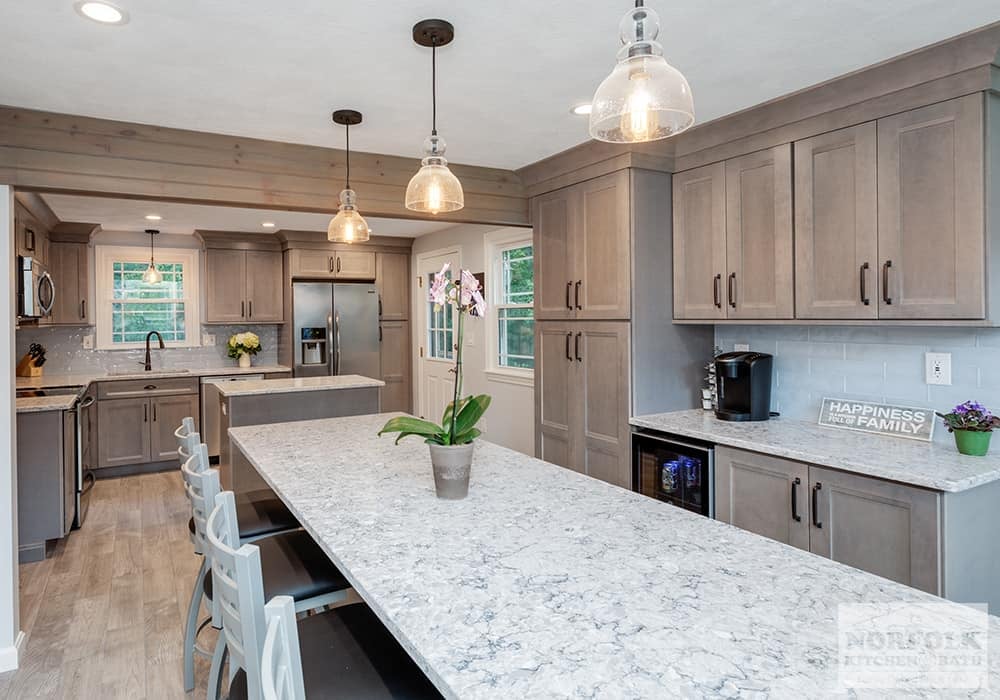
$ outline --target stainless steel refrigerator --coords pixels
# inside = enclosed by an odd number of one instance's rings
[[[355,374],[378,379],[381,373],[380,358],[378,294],[375,285],[367,283],[343,283],[297,282],[292,285],[294,363],[293,372],[296,377]]]

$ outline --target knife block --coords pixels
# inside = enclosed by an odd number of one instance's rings
[[[35,365],[33,359],[26,353],[20,360],[16,367],[16,376],[21,377],[38,377],[43,375],[43,368]]]

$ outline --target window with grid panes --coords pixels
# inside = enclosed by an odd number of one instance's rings
[[[494,267],[496,278],[495,284],[494,305],[497,328],[497,367],[502,368],[534,370],[534,322],[533,305],[534,301],[533,250],[531,243],[520,242],[497,247]]]

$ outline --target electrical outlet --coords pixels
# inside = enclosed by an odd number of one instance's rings
[[[745,343],[736,343],[734,346],[734,351],[739,352],[750,352],[750,345]]]
[[[90,350],[94,349],[94,337],[91,333],[82,337],[82,345],[83,349],[87,349]]]
[[[925,353],[925,374],[926,384],[931,385],[943,385],[948,386],[952,385],[951,358],[951,353]]]
[[[216,346],[216,336],[212,334],[202,334],[202,346]]]

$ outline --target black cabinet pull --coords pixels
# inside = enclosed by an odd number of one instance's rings
[[[156,390],[158,386],[150,384],[149,385],[145,385],[143,388],[144,390],[149,391]]]
[[[81,320],[85,320],[86,318],[86,299],[82,299],[84,300],[81,300],[81,309],[80,314]]]
[[[383,340],[383,330],[381,325],[379,325],[379,342],[381,343]]]
[[[727,285],[728,303],[734,310],[737,306],[736,297],[736,273],[732,272],[729,276]]]
[[[813,525],[820,530],[823,526],[818,517],[818,494],[822,487],[821,482],[816,482],[812,491],[812,517]]]
[[[567,309],[572,310],[573,306],[571,302],[571,298],[570,298],[573,285],[572,281],[568,281],[566,284],[566,301],[565,301]]]
[[[869,262],[864,262],[860,268],[860,297],[862,304],[866,306],[870,305],[870,299],[867,292],[867,273],[870,267]]]
[[[575,283],[575,309],[582,309],[580,302],[580,291],[582,283],[582,280],[580,280]]]
[[[241,318],[245,318],[245,301],[241,301]]]
[[[793,520],[797,522],[801,522],[801,517],[798,513],[797,499],[798,491],[798,487],[801,483],[801,479],[797,477],[793,481],[791,487],[791,511]]]
[[[721,273],[714,276],[713,281],[713,302],[715,307],[720,309],[722,308],[721,293],[721,280],[722,276]]]
[[[892,266],[892,260],[888,260],[883,264],[882,273],[882,297],[885,304],[890,306],[892,303],[892,299],[889,293],[889,270]]]
[[[341,258],[337,255],[336,262],[336,271],[337,273],[341,272]]]
[[[334,269],[334,259],[331,255],[328,259],[328,264],[329,272],[333,273]]]
[[[580,354],[580,341],[582,334],[581,332],[577,332],[575,338],[575,350],[574,348],[575,359],[578,361],[582,361],[582,358]]]
[[[148,404],[144,404],[144,423],[149,421],[148,420]]]
[[[378,300],[378,314],[380,318],[383,314],[383,304],[382,300],[381,295],[379,295]]]
[[[573,334],[567,332],[565,340],[565,353],[567,361],[571,361],[574,359],[571,355],[570,348],[570,344]]]
[[[248,307],[248,318],[252,318],[252,300],[247,301]]]
[[[154,402],[154,404],[152,404],[152,412],[153,422],[157,422],[157,406]]]

